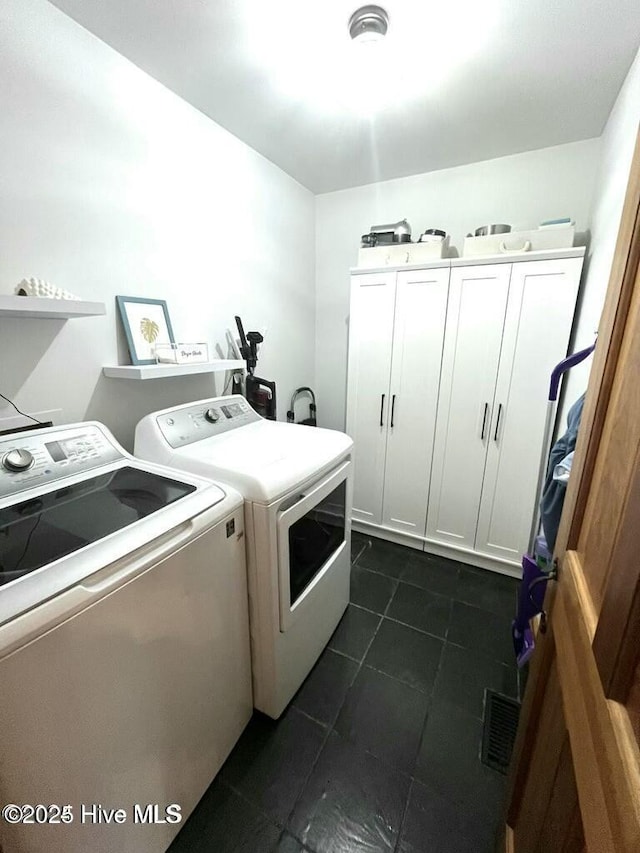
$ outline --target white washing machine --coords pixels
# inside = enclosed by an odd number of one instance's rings
[[[95,422],[26,432],[0,438],[0,805],[17,804],[23,816],[15,825],[0,819],[0,850],[25,853],[163,853],[234,746],[252,712],[250,654],[242,498],[233,488],[223,488],[199,477],[137,460],[124,451],[105,427]],[[117,823],[113,816],[116,809],[124,810],[126,820]]]
[[[240,395],[204,400],[150,414],[136,426],[135,455],[231,484],[244,496],[249,583],[254,706],[274,718],[279,717],[320,655],[346,608],[349,598],[352,485],[351,438],[337,431],[266,420],[259,416]]]

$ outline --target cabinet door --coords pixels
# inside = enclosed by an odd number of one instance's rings
[[[535,505],[535,494],[541,453],[551,370],[566,356],[572,324],[582,262],[580,258],[555,261],[536,261],[513,264],[502,352],[499,368],[475,550],[515,562],[526,552]]]
[[[470,549],[474,547],[484,471],[509,285],[511,264],[452,268],[436,428],[436,433],[427,523],[427,538]]]
[[[353,519],[377,524],[381,524],[389,392],[395,293],[395,273],[355,275],[352,280],[349,340],[348,393],[347,404],[347,432],[354,441],[354,474]]]
[[[390,393],[391,394],[386,456],[383,510],[383,525],[396,530],[424,537],[442,355],[449,277],[449,268],[398,272],[397,282]]]

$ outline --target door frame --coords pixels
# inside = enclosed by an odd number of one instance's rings
[[[640,516],[640,452],[629,459],[629,473],[611,553],[617,571],[609,577],[600,602],[594,599],[584,579],[578,548],[592,490],[603,478],[597,461],[615,439],[607,419],[616,380],[624,373],[627,356],[634,343],[630,329],[637,316],[640,297],[640,134],[636,142],[609,282],[555,554],[561,572],[558,584],[549,583],[544,606],[550,616],[548,633],[538,636],[521,712],[508,785],[505,834],[499,849],[519,851],[515,828],[528,822],[531,836],[544,838],[544,822],[552,819],[554,801],[564,796],[562,814],[564,839],[546,850],[633,851],[640,832],[640,792],[635,784],[639,775],[637,726],[626,707],[640,660],[640,562],[637,557],[637,520]],[[564,679],[562,704],[551,721],[548,707],[559,691],[555,683]],[[537,792],[543,806],[532,808],[532,792]],[[585,658],[594,665],[567,666],[571,659],[580,664]],[[526,847],[532,851],[544,849],[533,842]],[[577,741],[578,731],[585,733],[584,741]]]

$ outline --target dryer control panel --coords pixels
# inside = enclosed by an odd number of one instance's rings
[[[233,430],[261,420],[261,416],[253,410],[245,398],[239,395],[215,398],[171,410],[167,410],[156,416],[156,423],[166,442],[173,448],[182,447],[207,438],[216,437]]]
[[[47,429],[45,435],[42,431],[26,432],[0,438],[0,498],[34,487],[48,484],[53,481],[121,459],[122,455],[101,429],[92,424],[84,424],[73,428]]]

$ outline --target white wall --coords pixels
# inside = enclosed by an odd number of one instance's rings
[[[617,98],[601,138],[601,157],[597,176],[591,224],[592,235],[590,256],[587,261],[587,271],[580,303],[574,346],[576,350],[589,346],[593,341],[595,332],[598,328],[613,259],[634,148],[640,122],[640,55],[639,51]],[[586,388],[592,359],[570,371],[565,390],[563,410],[561,417],[564,425],[568,408]]]
[[[138,418],[150,410],[207,396],[214,392],[213,375],[142,382],[105,379],[102,365],[128,361],[115,310],[115,294],[166,298],[177,339],[224,343],[224,328],[233,326],[234,313],[242,314],[246,329],[267,330],[258,373],[278,381],[280,417],[284,417],[293,388],[314,382],[314,197],[308,190],[131,64],[44,0],[2,0],[0,18],[0,293],[8,295],[23,277],[39,276],[86,299],[106,302],[108,316],[64,322],[0,318],[0,390],[28,412],[62,408],[62,421],[91,418],[104,421],[128,447]],[[13,414],[6,406],[0,416]]]
[[[369,231],[371,225],[407,218],[412,226],[414,239],[426,228],[439,227],[451,234],[451,243],[461,251],[465,234],[484,224],[502,222],[510,223],[514,229],[534,227],[543,219],[569,215],[575,219],[578,230],[588,229],[595,173],[599,154],[599,139],[579,142],[318,196],[316,200],[316,374],[319,422],[324,426],[344,429],[349,298],[349,268],[356,264],[360,236]]]

